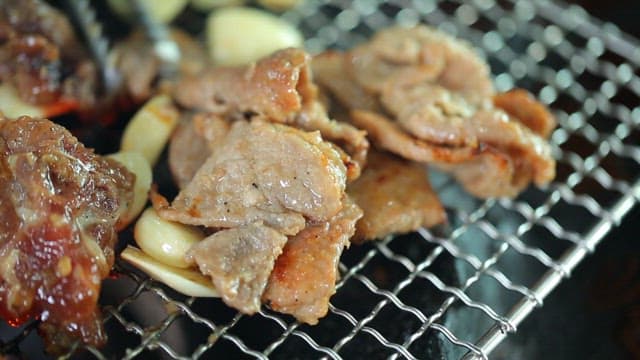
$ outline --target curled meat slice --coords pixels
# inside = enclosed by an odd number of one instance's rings
[[[297,49],[286,49],[277,52],[247,67],[222,67],[209,69],[203,73],[183,79],[178,85],[175,92],[175,98],[183,106],[198,111],[207,111],[227,120],[239,120],[255,118],[272,122],[283,123],[309,131],[319,130],[325,140],[333,141],[346,150],[344,161],[349,170],[348,174],[349,180],[357,177],[364,162],[369,145],[363,132],[346,123],[335,121],[329,118],[326,109],[321,103],[316,85],[312,81],[310,66],[310,58],[304,51]]]
[[[66,129],[47,120],[22,117],[16,120],[0,119],[0,256],[0,315],[10,323],[17,325],[30,318],[39,318],[42,322],[39,327],[49,351],[55,353],[69,348],[78,340],[88,344],[99,345],[106,340],[97,306],[101,280],[107,276],[112,266],[119,219],[126,211],[133,198],[134,176],[117,162],[96,155],[77,141]]]
[[[343,156],[343,162],[347,168],[347,176],[350,181],[360,176],[361,169],[365,166],[367,154],[369,149],[369,143],[366,137],[366,132],[356,128],[349,123],[330,119],[324,106],[318,101],[309,104],[296,116],[294,124],[297,127],[307,131],[319,131],[324,139],[340,146],[338,149],[343,149],[348,153]]]
[[[349,72],[352,73],[357,82],[370,91],[379,92],[388,79],[401,79],[405,83],[428,82],[435,82],[450,90],[458,92],[474,103],[493,95],[493,87],[488,66],[476,53],[470,45],[463,41],[426,26],[408,27],[393,27],[377,32],[370,41],[352,50],[348,55]]]
[[[314,98],[315,87],[310,84],[307,64],[309,60],[308,55],[304,51],[297,49],[284,49],[247,67],[226,67],[210,68],[203,72],[196,75],[184,77],[178,84],[174,92],[175,99],[182,105],[191,109],[208,111],[223,115],[232,115],[237,114],[249,117],[257,115],[267,120],[277,122],[287,122],[293,115],[301,110],[304,100]]]
[[[411,160],[430,163],[434,162],[457,163],[470,159],[478,153],[478,149],[471,147],[448,147],[435,144],[419,139],[404,131],[398,124],[387,117],[377,113],[358,110],[351,111],[351,120],[354,125],[367,131],[369,137],[376,146]]]
[[[370,152],[368,163],[361,177],[348,186],[347,192],[362,209],[364,213],[363,218],[358,221],[356,234],[352,241],[359,242],[369,240],[380,239],[390,234],[395,234],[411,232],[423,227],[431,227],[446,221],[446,213],[436,194],[431,187],[427,174],[426,166],[408,161],[389,154],[378,152]]]
[[[311,224],[295,236],[290,237],[282,253],[277,259],[266,289],[262,298],[274,310],[295,316],[299,321],[314,324],[327,313],[329,299],[335,292],[335,286],[338,275],[338,265],[343,249],[349,245],[349,238],[355,233],[355,224],[362,215],[360,208],[352,201],[347,196],[344,200],[344,208],[336,215],[328,221]]]
[[[355,81],[345,65],[346,62],[344,54],[334,51],[328,51],[315,56],[312,60],[312,67],[315,80],[321,88],[326,89],[343,106],[349,109],[357,109],[371,111],[381,111],[377,96],[366,90]]]
[[[397,122],[403,129],[419,139],[435,144],[452,147],[471,147],[478,148],[482,143],[520,157],[520,161],[527,161],[532,171],[533,181],[538,185],[543,185],[555,177],[555,162],[551,155],[551,150],[547,141],[501,109],[494,107],[491,103],[476,107],[471,105],[463,98],[437,85],[426,83],[409,85],[393,85],[386,88],[381,97],[383,105],[394,115]],[[528,116],[527,109],[521,109],[522,116]],[[531,117],[536,117],[535,112]]]
[[[226,137],[195,175],[192,181],[183,189],[169,207],[156,195],[155,204],[161,217],[187,224],[224,228],[239,226],[259,221],[287,235],[294,235],[305,226],[305,217],[320,221],[329,219],[342,208],[342,199],[346,181],[346,171],[339,153],[328,143],[323,142],[318,132],[309,133],[286,126],[256,120],[250,123],[242,121],[234,122]]]
[[[469,193],[480,198],[503,196],[507,196],[511,197],[515,196],[525,187],[529,184],[530,178],[530,172],[525,168],[516,169],[513,159],[506,154],[491,148],[488,148],[472,159],[459,164],[436,164],[437,167],[452,174],[455,178]]]
[[[286,236],[260,222],[219,231],[192,246],[186,256],[188,261],[197,265],[202,273],[211,277],[215,288],[220,294],[224,302],[244,313],[252,314],[260,310],[260,299],[268,280],[276,259],[280,255],[287,240]]]
[[[554,117],[544,105],[535,100],[531,94],[525,90],[521,89],[515,89],[502,93],[496,94],[493,98],[493,102],[496,107],[502,109],[515,119],[531,129],[531,130],[544,138],[548,138],[551,133],[556,126],[556,122]]]

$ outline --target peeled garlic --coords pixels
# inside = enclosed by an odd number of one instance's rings
[[[295,27],[272,14],[261,10],[244,7],[230,7],[218,10],[212,13],[207,20],[207,42],[210,55],[215,63],[219,65],[242,65],[252,62],[277,50],[288,47],[303,47],[303,38],[301,34]]]
[[[14,88],[10,85],[5,83],[3,84],[0,83],[0,113],[4,114],[8,118],[17,118],[24,115],[35,117],[44,117],[45,115],[43,109],[34,105],[27,103],[21,99]]]
[[[296,6],[302,2],[301,0],[257,0],[258,4],[268,9],[275,11],[283,11],[287,10]]]
[[[132,246],[128,246],[121,254],[121,257],[153,278],[161,282],[179,292],[188,296],[201,297],[219,297],[218,293],[214,287],[210,279],[197,271],[192,269],[182,269],[173,267],[162,263],[149,256],[140,250]]]
[[[150,165],[146,158],[141,153],[122,151],[106,156],[119,162],[123,165],[136,176],[134,187],[133,189],[134,193],[133,200],[126,213],[122,215],[120,221],[123,227],[132,222],[141,212],[147,202],[149,192],[152,181],[152,170]]]
[[[138,152],[142,153],[147,160],[152,166],[156,163],[166,144],[172,132],[178,123],[179,113],[168,95],[158,95],[147,102],[133,117],[127,125],[124,131],[121,142],[121,150]]]
[[[138,0],[153,19],[161,23],[169,23],[183,10],[187,3],[187,0],[164,0],[160,1],[152,0]],[[123,18],[130,19],[134,16],[133,6],[130,0],[108,0],[108,4],[112,10]]]
[[[135,226],[134,233],[134,238],[136,242],[144,252],[162,263],[179,268],[186,268],[190,266],[185,259],[185,254],[192,245],[204,239],[204,234],[197,228],[182,224],[169,221],[161,218],[153,208],[148,208],[143,213],[138,220]]]

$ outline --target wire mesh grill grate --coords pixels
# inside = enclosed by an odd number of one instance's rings
[[[432,181],[448,210],[450,222],[448,229],[427,230],[349,249],[340,263],[341,277],[327,317],[314,327],[296,323],[292,318],[264,309],[254,317],[242,316],[224,306],[219,300],[185,298],[118,263],[116,268],[126,276],[105,282],[102,301],[110,343],[103,349],[90,349],[82,355],[103,358],[159,357],[176,359],[221,356],[228,358],[316,358],[389,357],[393,358],[466,357],[486,358],[506,335],[513,332],[532,309],[543,304],[544,298],[621,219],[640,198],[640,146],[640,45],[612,25],[600,23],[578,7],[546,2],[480,0],[464,1],[399,0],[391,1],[306,1],[300,8],[282,15],[307,34],[306,47],[314,53],[329,47],[347,48],[368,38],[376,30],[395,23],[412,24],[423,22],[472,42],[489,61],[498,91],[517,86],[530,90],[553,110],[560,122],[552,137],[554,155],[558,160],[557,179],[544,190],[531,188],[516,199],[475,200],[442,174],[432,173]]]

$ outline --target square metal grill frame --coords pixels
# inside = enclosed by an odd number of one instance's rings
[[[375,340],[380,348],[391,353],[389,357],[421,358],[426,355],[412,352],[412,344],[430,333],[458,349],[465,359],[486,358],[549,295],[623,218],[640,199],[640,148],[628,139],[637,139],[640,126],[640,43],[611,24],[601,22],[577,6],[547,1],[478,0],[466,1],[399,0],[386,2],[369,0],[341,1],[307,1],[283,16],[308,34],[305,45],[313,53],[329,47],[345,48],[364,40],[375,30],[398,23],[407,25],[425,23],[469,41],[501,71],[493,73],[498,91],[529,82],[541,84],[532,92],[552,109],[560,122],[551,139],[557,161],[568,169],[551,185],[527,198],[474,200],[446,179],[435,185],[438,191],[451,191],[471,205],[464,209],[442,199],[456,223],[444,237],[423,229],[419,231],[420,240],[433,246],[427,254],[416,261],[394,250],[394,237],[371,245],[354,264],[340,264],[341,277],[337,285],[338,295],[349,281],[355,282],[380,299],[366,316],[356,316],[348,309],[330,305],[330,314],[344,321],[349,328],[345,335],[333,343],[319,343],[298,323],[285,316],[264,309],[254,317],[270,320],[282,333],[265,347],[256,349],[247,344],[250,340],[232,333],[240,321],[253,322],[252,318],[239,314],[219,323],[198,314],[192,307],[196,299],[181,297],[143,275],[133,272],[118,260],[117,267],[133,285],[131,292],[114,304],[104,306],[105,322],[121,326],[125,332],[141,338],[137,346],[121,350],[119,357],[134,358],[148,351],[160,351],[163,356],[177,359],[202,357],[224,339],[247,357],[266,359],[293,338],[303,341],[317,357],[342,358],[341,350],[363,332]],[[162,335],[180,316],[210,331],[207,339],[186,354],[178,352]],[[475,338],[463,339],[441,319],[455,306],[476,310],[491,323]],[[389,307],[399,313],[414,316],[421,325],[399,341],[385,338],[382,329],[371,326],[380,312]],[[544,271],[528,286],[519,283],[497,266],[508,251],[542,264]],[[130,319],[123,309],[143,295],[156,297],[168,308],[166,317],[151,327]],[[398,293],[418,280],[428,282],[445,297],[436,311],[427,312],[402,300]],[[506,312],[469,296],[469,289],[483,277],[494,279],[502,291],[517,295]],[[405,269],[408,275],[385,290],[362,271],[375,256]],[[457,285],[447,284],[429,269],[440,257],[449,256],[474,270]],[[567,242],[564,251],[556,257],[524,240],[534,227],[543,229],[559,242]],[[494,243],[488,256],[468,251],[460,238],[471,226],[479,229]],[[591,220],[569,230],[553,213],[558,206],[587,212]],[[515,215],[519,220],[513,231],[506,231],[486,214],[497,209]],[[634,169],[613,176],[603,163],[611,159],[623,159]],[[581,182],[589,180],[610,194],[602,204],[598,195],[580,190]],[[585,154],[568,146],[575,135],[594,148]],[[589,121],[592,115],[614,122],[609,133]],[[569,112],[555,102],[563,95],[580,105]],[[582,82],[583,73],[603,81],[593,90]],[[114,356],[88,346],[88,353],[100,359]],[[520,50],[511,48],[509,40],[516,38],[523,44]],[[544,64],[550,54],[560,60],[553,65]],[[622,101],[616,97],[623,90],[627,95]]]

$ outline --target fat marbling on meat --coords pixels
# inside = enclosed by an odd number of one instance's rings
[[[64,128],[47,120],[22,117],[15,120],[0,119],[0,253],[0,315],[11,324],[18,325],[31,318],[42,320],[38,331],[43,335],[48,351],[55,353],[69,348],[77,340],[93,345],[99,345],[106,340],[97,304],[102,279],[108,275],[114,261],[114,246],[116,242],[119,217],[125,212],[133,197],[132,189],[135,177],[117,162],[95,155],[92,150],[86,148]]]

